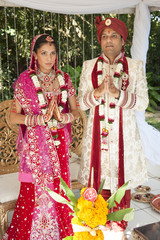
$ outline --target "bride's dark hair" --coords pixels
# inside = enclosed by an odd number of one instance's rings
[[[57,51],[57,45],[54,39],[48,34],[43,34],[45,35],[40,36],[35,43],[33,51],[36,53],[37,53],[37,51],[43,44],[50,43],[54,45],[56,49],[56,53]],[[47,36],[51,38],[53,41],[48,41],[47,38],[46,40]]]

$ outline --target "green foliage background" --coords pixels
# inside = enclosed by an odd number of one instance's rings
[[[83,61],[100,55],[101,49],[96,37],[96,28],[94,24],[96,14],[88,15],[70,15],[58,14],[25,8],[6,8],[0,7],[0,57],[1,55],[0,64],[0,101],[12,98],[13,94],[12,85],[22,71],[23,72],[29,64],[30,56],[30,48],[31,42],[34,36],[41,33],[50,33],[58,42],[59,67],[69,74],[77,91]],[[151,99],[150,106],[150,110],[157,108],[160,102],[159,96],[160,90],[160,30],[160,12],[155,12],[151,14],[151,28],[149,48],[147,59],[147,70],[148,82],[150,87],[149,91]],[[115,15],[111,15],[117,17],[126,23],[129,34],[125,50],[127,56],[130,56],[130,48],[132,43],[133,29],[134,15],[123,14],[121,15]],[[104,15],[102,17],[106,17],[110,15]]]

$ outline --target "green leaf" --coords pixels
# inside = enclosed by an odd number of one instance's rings
[[[150,99],[150,102],[149,102],[151,106],[155,107],[156,109],[157,105],[156,102],[152,99]]]
[[[111,213],[107,215],[107,219],[113,221],[120,221],[124,220],[127,221],[131,221],[133,219],[134,215],[133,208],[129,208],[125,209],[122,209],[115,212]]]
[[[156,87],[148,85],[148,89],[151,90],[160,90],[160,87]]]
[[[114,202],[117,202],[119,204],[125,193],[127,185],[128,185],[129,181],[124,184],[113,194],[112,195],[107,201],[108,205],[109,203],[108,207],[109,209],[113,207],[116,207],[116,203]]]
[[[123,220],[128,221],[129,221],[133,220],[134,216],[134,210],[133,212],[134,208],[132,211],[128,213],[124,216]]]
[[[101,194],[105,181],[105,179],[102,179],[98,192],[98,194]]]
[[[62,239],[63,240],[73,240],[73,236],[69,236]]]
[[[74,207],[76,207],[77,201],[77,199],[72,191],[61,177],[60,176],[61,186],[62,188],[71,202],[72,202]]]
[[[73,206],[71,202],[70,202],[60,195],[53,191],[48,188],[46,188],[46,189],[51,197],[56,201],[60,203],[68,205],[73,211]]]
[[[148,107],[147,106],[147,111],[154,113],[155,113],[155,111],[150,105],[150,103]]]

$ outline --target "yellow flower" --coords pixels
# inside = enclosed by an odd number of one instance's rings
[[[86,187],[82,189],[81,192],[81,196],[83,196],[84,191],[88,188]]]
[[[89,232],[78,232],[74,233],[73,240],[104,240],[104,238],[103,234],[101,230],[97,230],[96,232],[96,236],[92,236]]]
[[[81,226],[84,226],[84,224],[80,221],[79,220],[77,217],[73,217],[71,220],[72,225],[73,224],[77,224]]]
[[[101,195],[98,195],[96,201],[95,201],[93,206],[93,203],[91,201],[85,200],[83,196],[83,191],[84,193],[85,189],[82,189],[81,193],[81,197],[78,200],[77,209],[78,207],[77,217],[84,221],[86,225],[92,228],[94,228],[98,226],[99,225],[105,225],[105,224],[107,221],[108,208],[108,204]]]

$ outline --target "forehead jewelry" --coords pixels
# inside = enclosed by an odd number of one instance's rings
[[[55,41],[49,36],[47,36],[45,40],[50,43]]]

